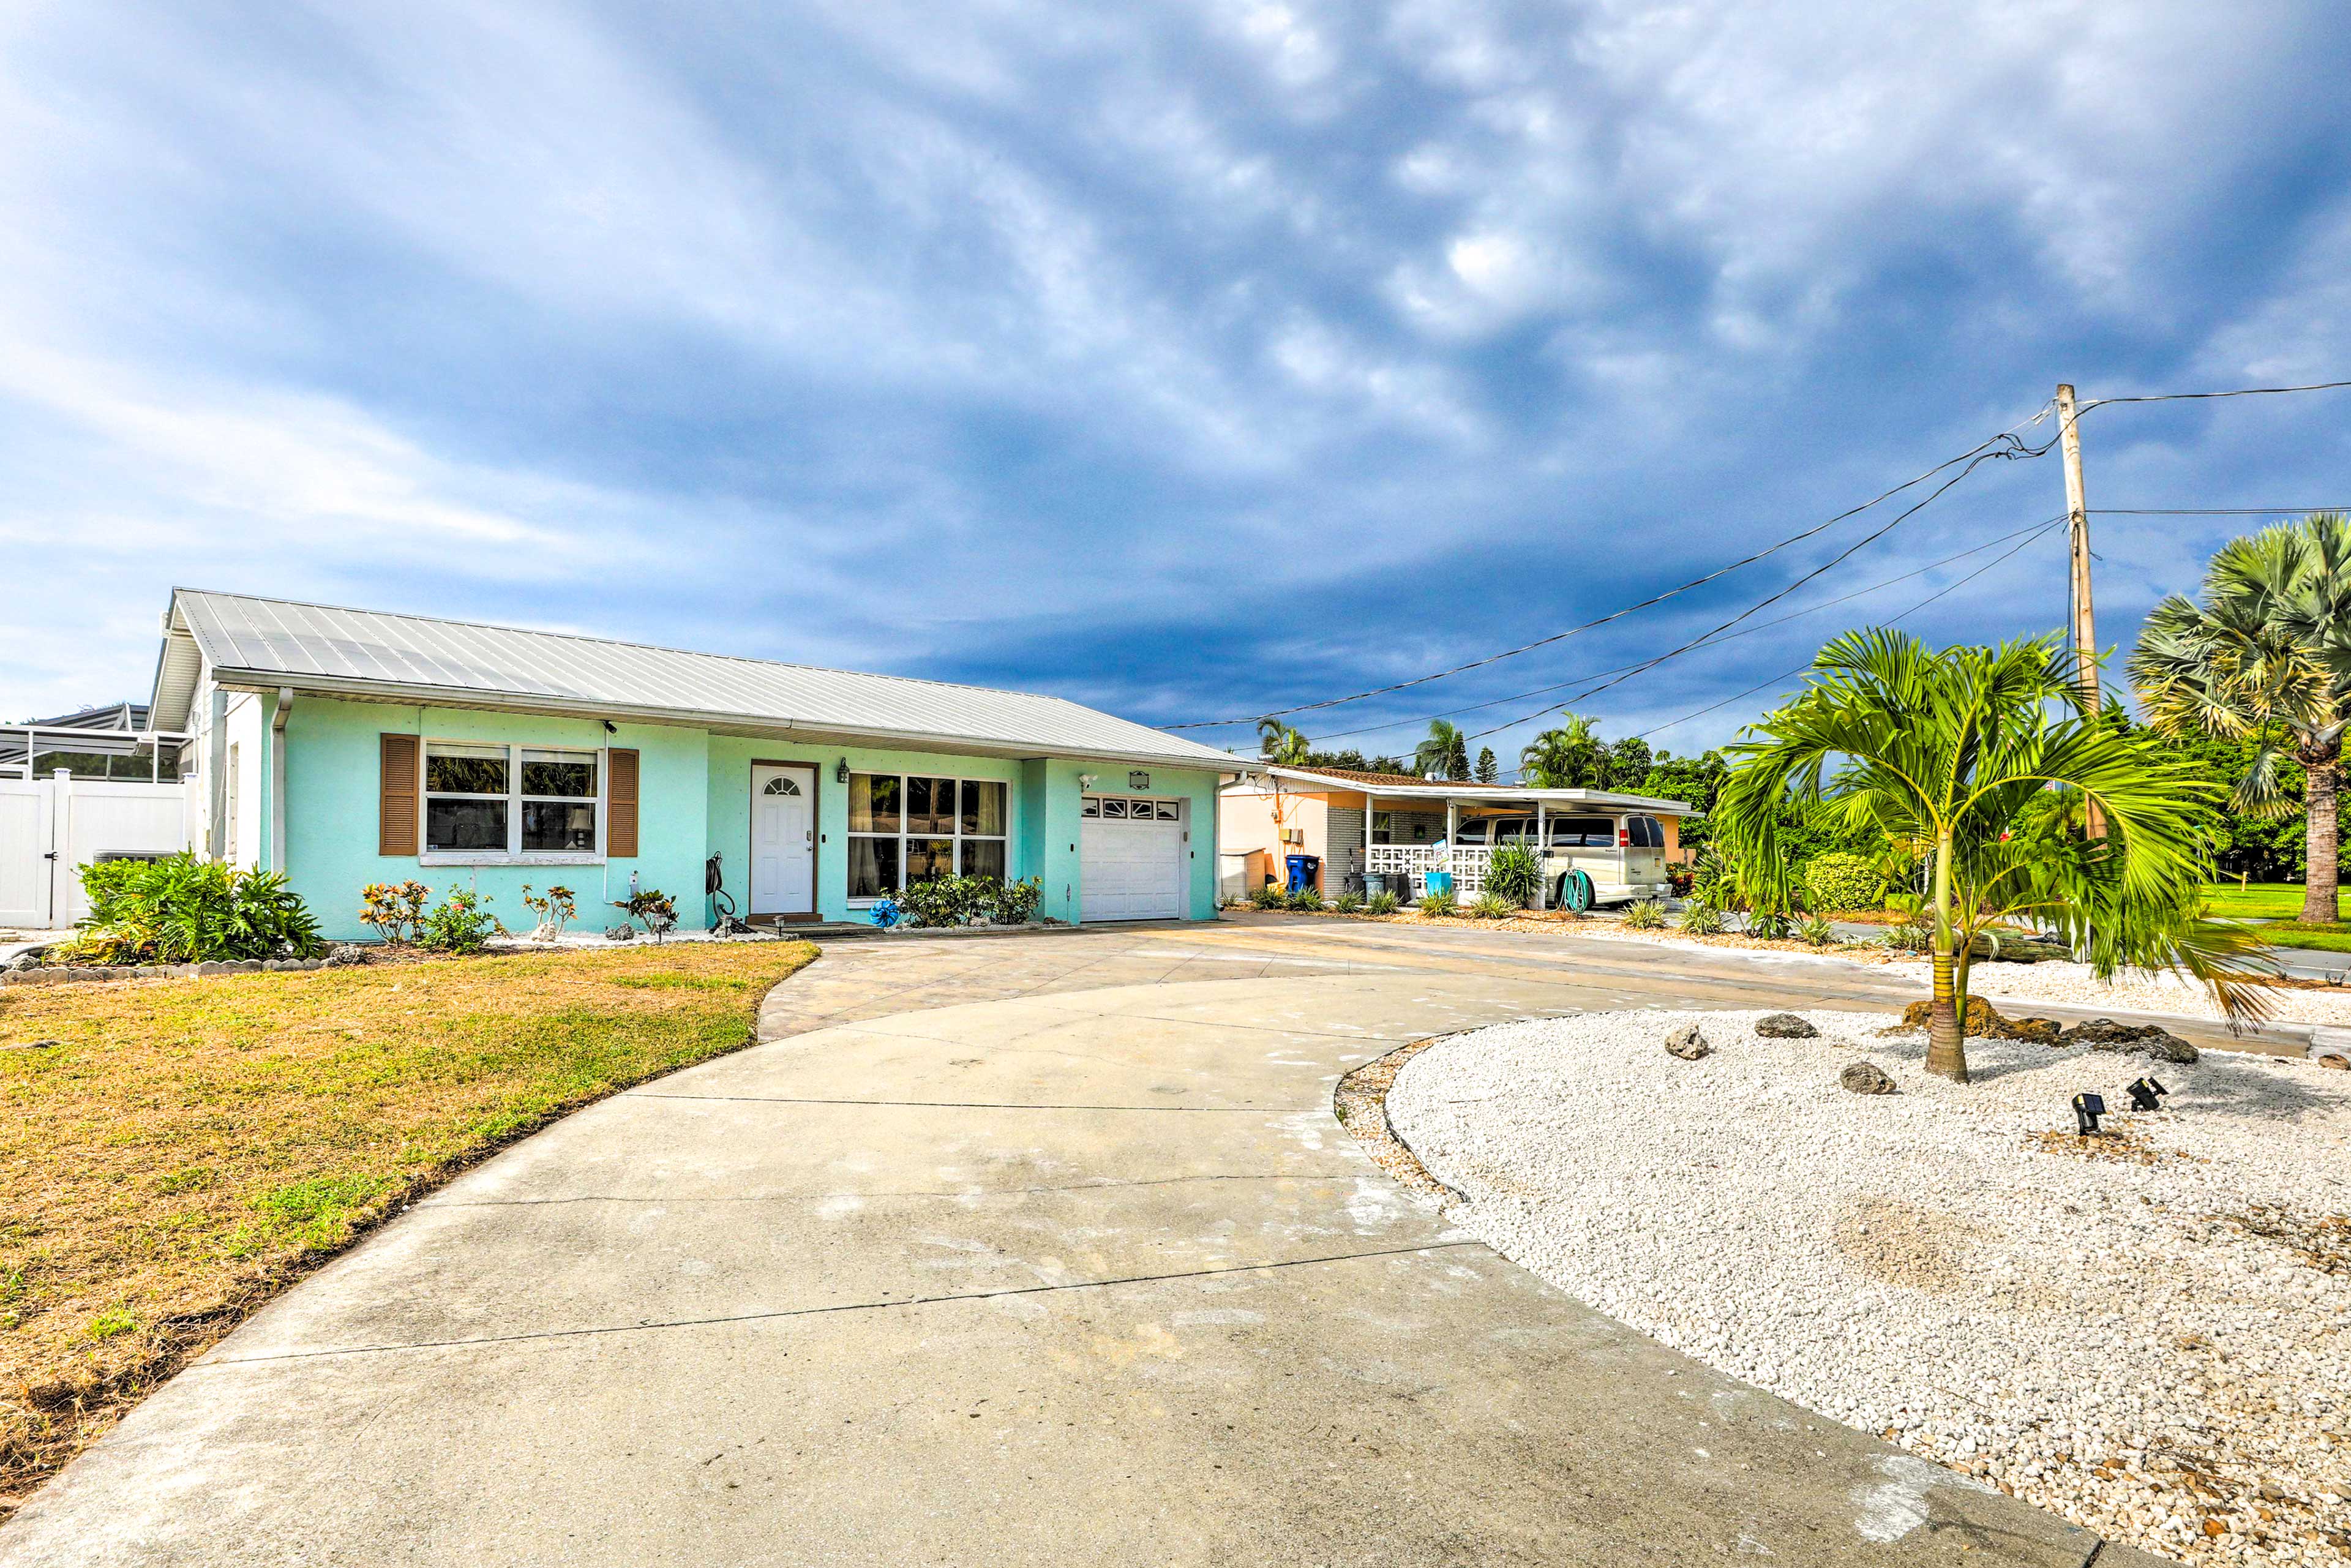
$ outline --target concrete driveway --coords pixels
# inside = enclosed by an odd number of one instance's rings
[[[976,942],[843,942],[769,998],[760,1046],[588,1109],[464,1177],[271,1306],[151,1399],[0,1530],[0,1563],[998,1564],[1044,1562],[1424,1564],[1695,1563],[1767,1552],[1789,1563],[2114,1563],[2141,1558],[1670,1354],[1522,1272],[1401,1195],[1334,1122],[1330,1096],[1344,1071],[1409,1040],[1519,1016],[1626,1006],[1883,1005],[1895,994],[1845,971],[1559,938],[1274,920]]]

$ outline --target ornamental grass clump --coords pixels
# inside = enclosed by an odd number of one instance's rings
[[[1664,928],[1667,924],[1666,908],[1661,901],[1652,898],[1636,901],[1627,907],[1623,923],[1629,928],[1638,930],[1656,930]]]
[[[1484,920],[1500,920],[1509,918],[1518,912],[1519,905],[1499,893],[1489,889],[1480,893],[1468,906],[1467,912],[1470,917]]]
[[[1428,893],[1418,900],[1416,907],[1422,915],[1427,917],[1444,917],[1455,915],[1459,911],[1456,894],[1449,891]]]
[[[1305,912],[1322,912],[1325,906],[1322,895],[1317,888],[1308,883],[1287,895],[1287,907],[1293,911]]]
[[[1269,882],[1259,886],[1251,895],[1250,900],[1252,906],[1259,910],[1276,910],[1285,906],[1286,897],[1281,889],[1275,883]]]
[[[1533,848],[1522,842],[1508,842],[1495,849],[1490,856],[1484,879],[1485,889],[1505,901],[1511,909],[1524,909],[1533,904],[1541,889],[1543,872],[1541,859]]]
[[[1400,906],[1401,900],[1395,893],[1384,889],[1367,898],[1364,908],[1367,914],[1376,916],[1386,916],[1395,914]]]

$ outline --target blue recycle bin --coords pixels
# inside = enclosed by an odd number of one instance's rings
[[[1290,854],[1286,859],[1288,877],[1286,891],[1294,893],[1314,885],[1321,865],[1321,857],[1308,854]]]

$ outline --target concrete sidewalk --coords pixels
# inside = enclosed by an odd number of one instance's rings
[[[843,944],[769,998],[760,1046],[590,1107],[469,1174],[274,1304],[150,1400],[0,1531],[5,1564],[379,1563],[690,1564],[1695,1563],[1765,1552],[1792,1563],[2115,1563],[2145,1559],[1687,1361],[1551,1289],[1404,1197],[1335,1123],[1329,1102],[1342,1072],[1406,1040],[1509,1018],[1623,1006],[1886,1005],[1821,977],[1615,945],[1353,941],[1313,929],[1224,925],[967,944]]]

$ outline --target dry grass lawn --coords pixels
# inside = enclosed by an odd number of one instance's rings
[[[516,1137],[611,1092],[747,1043],[761,995],[816,956],[812,946],[691,943],[566,954],[480,956],[298,973],[0,990],[0,1517],[152,1386],[275,1293],[408,1200]]]

